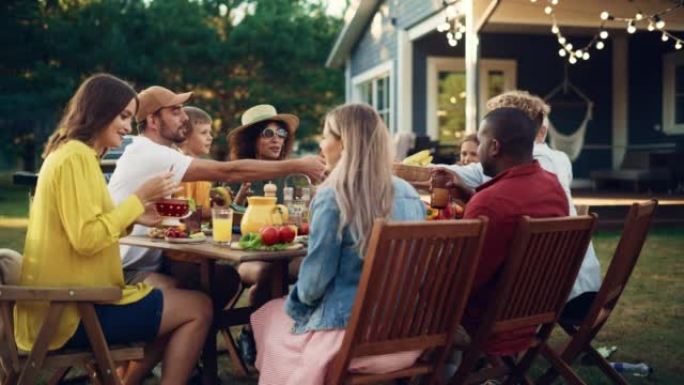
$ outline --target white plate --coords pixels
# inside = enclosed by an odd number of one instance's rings
[[[206,241],[207,240],[206,236],[205,238],[176,238],[164,237],[165,241],[172,243],[186,244],[193,243],[201,243]]]

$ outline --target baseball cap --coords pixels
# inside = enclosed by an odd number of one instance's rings
[[[139,122],[145,119],[148,115],[152,114],[162,108],[169,107],[185,103],[192,95],[194,93],[190,92],[176,94],[168,89],[160,86],[152,86],[140,92],[138,96],[139,100],[139,107],[136,116],[136,120]]]

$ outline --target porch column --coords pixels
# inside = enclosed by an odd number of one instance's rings
[[[397,132],[409,132],[413,131],[412,122],[412,87],[413,83],[412,64],[413,59],[412,42],[409,37],[409,33],[405,30],[401,29],[397,31],[397,73],[396,77],[397,81],[397,105],[396,122]]]
[[[466,29],[465,38],[465,63],[466,85],[465,127],[467,134],[473,133],[477,131],[477,106],[479,98],[478,83],[479,51],[478,47],[479,41],[477,31],[476,18],[474,6],[474,0],[462,0],[463,10],[465,17],[465,25]]]
[[[628,42],[626,33],[617,32],[613,32],[612,45],[612,167],[615,171],[619,168],[625,153],[628,142]]]

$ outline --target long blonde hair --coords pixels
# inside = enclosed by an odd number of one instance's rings
[[[341,217],[337,235],[341,238],[343,229],[348,226],[355,245],[362,257],[365,253],[374,220],[378,218],[389,218],[392,212],[394,197],[394,191],[392,181],[392,163],[394,155],[388,130],[378,113],[370,106],[363,104],[346,104],[336,108],[327,114],[325,122],[329,132],[340,139],[343,147],[341,157],[322,186],[331,186],[334,190]]]

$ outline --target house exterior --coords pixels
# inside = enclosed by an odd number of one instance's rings
[[[580,148],[573,165],[577,182],[587,181],[592,170],[619,169],[627,151],[675,152],[684,140],[684,49],[676,49],[678,31],[684,30],[684,7],[662,16],[671,40],[663,42],[661,30],[647,31],[646,20],[635,21],[636,33],[627,33],[625,20],[606,20],[604,28],[609,34],[599,51],[593,43],[589,58],[570,65],[567,56],[560,57],[558,35],[552,31],[553,19],[544,10],[552,1],[508,0],[360,0],[348,15],[345,26],[330,53],[327,65],[346,69],[346,101],[364,101],[374,106],[384,118],[393,133],[410,132],[438,142],[440,147],[452,151],[464,134],[475,131],[487,99],[505,90],[522,89],[543,97],[555,90],[548,100],[553,109],[550,118],[561,140],[571,138]],[[553,8],[553,16],[562,35],[577,48],[592,41],[602,22],[600,15],[604,10],[615,16],[634,17],[637,10],[645,15],[653,15],[680,2],[661,0],[572,0],[560,0]],[[464,37],[453,47],[438,27],[445,21],[449,6],[456,7],[464,28]],[[570,136],[581,128],[585,117],[589,117],[582,139]]]

